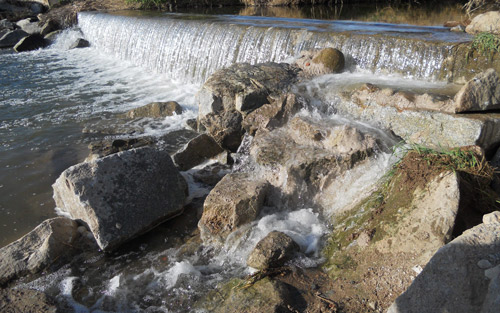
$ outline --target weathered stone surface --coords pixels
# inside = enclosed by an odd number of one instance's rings
[[[289,88],[296,79],[296,69],[288,64],[268,63],[253,65],[246,63],[238,63],[214,73],[205,83],[197,95],[197,100],[199,108],[198,118],[200,130],[204,129],[225,149],[235,152],[241,142],[243,131],[241,124],[243,118],[250,112],[269,102],[268,97],[273,96],[277,97],[284,91]]]
[[[352,99],[357,104],[363,105],[367,102],[372,101],[387,106],[396,107],[399,111],[408,110],[422,110],[437,111],[451,113],[455,113],[455,102],[451,99],[446,99],[442,100],[428,94],[415,94],[417,93],[399,91],[397,92],[391,89],[381,89],[374,85],[370,84],[366,84],[353,94]]]
[[[268,312],[269,313],[290,312],[290,308],[293,308],[293,303],[295,303],[290,287],[283,283],[278,281],[273,281],[268,278],[260,280],[248,288],[234,288],[226,298],[224,302],[213,308],[215,313],[231,313],[235,312],[256,313]]]
[[[450,241],[455,224],[459,208],[461,198],[460,189],[460,178],[456,172],[444,172],[428,183],[424,189],[419,189],[415,190],[410,207],[411,211],[397,222],[397,225],[388,225],[390,236],[376,243],[376,246],[379,251],[386,253],[417,253],[413,261],[422,267],[427,263],[437,250]]]
[[[148,147],[144,147],[121,152],[86,163],[80,163],[65,170],[53,185],[55,202],[60,209],[70,214],[73,218],[80,219],[87,223],[99,246],[104,250],[109,250],[134,237],[151,229],[162,222],[177,215],[182,212],[187,193],[187,184],[176,168],[167,152],[162,150]]]
[[[173,160],[181,171],[185,171],[206,161],[207,160],[216,156],[224,151],[217,143],[213,138],[206,134],[201,134],[201,135],[193,139],[188,143],[179,151],[173,156]]]
[[[352,167],[372,154],[377,145],[376,140],[370,135],[365,134],[350,126],[317,122],[305,117],[294,117],[287,126],[270,131],[258,131],[252,141],[250,148],[250,154],[257,163],[265,168],[261,174],[273,185],[280,188],[285,195],[296,196],[296,192],[310,192],[309,196],[304,197],[311,199],[318,191],[327,188],[334,178]]]
[[[226,175],[230,173],[230,166],[225,164],[217,163],[213,163],[193,173],[193,177],[196,182],[202,183],[210,186],[214,186]]]
[[[90,161],[116,153],[136,148],[152,145],[156,142],[152,137],[141,137],[139,138],[126,138],[122,139],[106,140],[92,143],[88,146],[91,151],[89,156],[87,157],[86,161]]]
[[[326,74],[335,73],[341,72],[344,68],[345,64],[345,59],[343,54],[340,50],[332,48],[327,48],[317,51],[302,51],[300,58],[296,60],[295,64],[303,71],[303,75],[308,76],[322,75]]]
[[[182,114],[182,108],[177,102],[173,101],[166,102],[154,102],[141,107],[130,110],[126,113],[126,117],[131,118],[141,118],[145,117],[156,118],[160,118],[168,116],[171,116],[175,114]]]
[[[79,235],[77,230],[78,226],[76,222],[70,219],[62,217],[57,217],[43,222],[33,230],[18,240],[0,249],[0,285],[4,285],[21,276],[31,273],[35,273],[44,269],[59,259],[70,256],[75,253],[75,249],[71,249]]]
[[[29,34],[24,31],[20,29],[15,29],[17,30],[10,31],[3,35],[0,39],[0,48],[6,48],[15,46],[21,39],[28,36]]]
[[[288,64],[282,63],[267,63],[252,65],[245,63],[238,63],[224,69],[219,70],[210,76],[197,95],[197,102],[199,106],[199,120],[202,120],[208,113],[219,113],[223,111],[229,111],[236,110],[241,113],[245,114],[252,110],[257,108],[268,102],[267,97],[271,95],[277,95],[289,87],[296,80],[296,72],[294,68]]]
[[[47,43],[43,37],[39,34],[33,34],[23,38],[14,46],[14,50],[17,52],[22,52],[34,50],[39,49],[44,47],[48,44]]]
[[[269,189],[269,184],[264,179],[255,179],[248,174],[240,173],[234,173],[225,176],[212,190],[205,200],[204,205],[203,213],[198,225],[203,240],[222,240],[239,227],[256,219],[260,212]]]
[[[500,224],[500,211],[496,211],[491,213],[483,215],[483,223],[486,224]]]
[[[495,34],[500,35],[500,11],[490,11],[479,15],[473,18],[470,24],[466,28],[467,33],[475,34],[483,32],[487,32]]]
[[[248,266],[261,270],[269,268],[273,268],[283,266],[288,261],[294,257],[294,254],[300,250],[299,246],[290,236],[278,231],[272,231],[265,237],[259,241],[248,257],[247,262]]]
[[[242,140],[244,132],[242,128],[242,115],[237,110],[233,110],[229,111],[225,111],[220,113],[209,113],[199,122],[204,126],[207,133],[223,148],[235,153]]]
[[[82,48],[90,47],[90,43],[86,40],[82,38],[78,38],[74,43],[70,45],[69,49],[73,49]]]
[[[247,115],[242,122],[242,126],[246,132],[253,136],[258,129],[264,129],[271,130],[275,128],[280,127],[287,123],[290,118],[306,105],[304,99],[299,98],[294,94],[286,94],[268,104],[265,104]]]
[[[409,143],[414,143],[432,147],[455,147],[477,145],[487,151],[496,146],[500,133],[500,114],[453,115],[439,112],[407,110],[402,111],[397,108],[384,105],[371,98],[360,102],[357,98],[355,93],[352,98],[339,101],[335,104],[335,108],[339,114],[349,116],[361,121],[366,122],[381,128],[390,130],[396,135],[402,138]]]
[[[500,108],[500,79],[497,72],[493,69],[489,69],[486,71],[479,74],[471,80],[456,94],[455,99],[456,105],[455,112],[480,111],[491,110]]]
[[[38,21],[31,21],[33,20],[29,18],[18,21],[16,24],[19,27],[24,31],[29,34],[40,34],[40,33],[42,29],[38,24]]]
[[[50,297],[43,293],[35,290],[27,289],[4,289],[0,291],[0,311],[8,313],[34,313],[38,312],[49,313],[54,313],[58,312],[55,302]]]
[[[402,312],[408,313],[415,312],[498,312],[498,306],[491,306],[498,302],[498,294],[491,294],[498,289],[498,276],[487,277],[487,272],[476,265],[480,260],[485,259],[496,265],[500,264],[500,224],[494,224],[481,224],[467,231],[442,248],[435,254],[419,276],[414,281],[407,291],[400,295],[387,312],[391,313]]]

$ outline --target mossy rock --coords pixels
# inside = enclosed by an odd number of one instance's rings
[[[243,312],[247,313],[268,312],[289,312],[288,306],[293,307],[297,300],[292,287],[282,282],[265,278],[256,282],[249,287],[245,286],[245,281],[238,279],[233,279],[222,285],[212,292],[209,292],[206,297],[197,303],[195,307],[211,312],[218,313]]]
[[[325,48],[318,53],[313,59],[313,63],[320,64],[332,71],[334,74],[343,70],[345,65],[345,58],[343,54],[340,50],[332,48]]]

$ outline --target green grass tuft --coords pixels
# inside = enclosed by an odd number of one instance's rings
[[[490,61],[492,60],[495,53],[500,53],[500,37],[496,35],[490,33],[482,32],[484,33],[477,34],[474,38],[472,42],[466,57],[466,62],[473,53],[475,51],[482,55],[489,57]]]

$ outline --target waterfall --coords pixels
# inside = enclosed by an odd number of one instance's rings
[[[216,70],[238,62],[248,62],[253,64],[261,62],[281,62],[299,55],[299,51],[327,47],[336,47],[346,55],[348,65],[376,73],[399,73],[406,77],[433,80],[443,77],[442,72],[443,62],[450,54],[452,42],[419,39],[394,35],[389,31],[374,35],[369,33],[338,31],[330,29],[322,29],[322,25],[313,28],[289,19],[284,23],[252,23],[242,18],[236,19],[206,16],[165,15],[160,17],[124,16],[101,13],[86,12],[78,14],[79,27],[93,46],[105,53],[157,72],[163,73],[186,82],[202,82]]]

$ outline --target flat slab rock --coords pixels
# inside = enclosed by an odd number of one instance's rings
[[[350,116],[358,120],[369,123],[381,128],[390,130],[396,135],[402,138],[407,142],[434,147],[456,147],[477,145],[487,151],[496,146],[500,137],[500,114],[455,114],[418,110],[402,110],[396,107],[389,106],[375,97],[371,97],[360,99],[356,91],[350,99],[342,99],[335,104],[335,108],[339,114]]]
[[[162,222],[177,215],[182,212],[187,193],[187,185],[185,180],[180,174],[166,151],[149,147],[144,147],[120,152],[109,156],[73,166],[64,171],[53,186],[55,203],[60,209],[70,214],[73,218],[83,220],[89,227],[101,249],[110,250],[130,239],[153,228]]]

